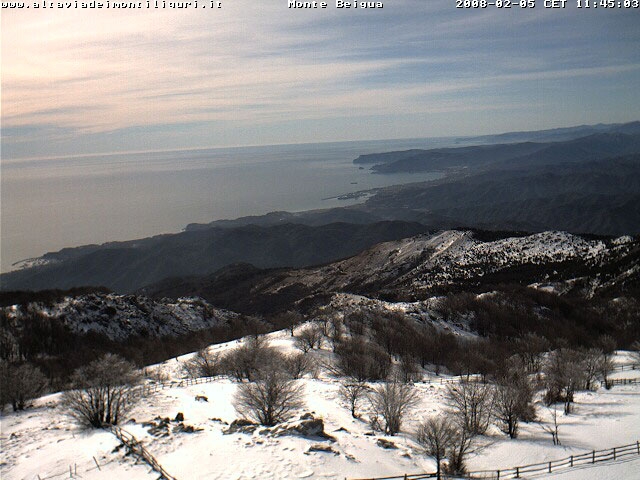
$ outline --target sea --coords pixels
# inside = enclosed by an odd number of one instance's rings
[[[362,154],[417,148],[436,148],[461,144],[454,138],[419,139],[388,140],[223,148],[135,153],[120,153],[33,159],[2,159],[0,166],[0,268],[3,273],[15,269],[25,260],[68,247],[142,238],[164,233],[180,232],[188,223],[205,223],[220,219],[229,219],[278,211],[300,211],[341,206],[362,202],[364,198],[337,199],[344,195],[374,188],[439,178],[441,171],[415,174],[376,174],[352,161]]]

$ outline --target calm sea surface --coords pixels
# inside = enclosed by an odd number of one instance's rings
[[[452,145],[455,139],[421,139],[233,148],[73,157],[31,160],[1,160],[1,197],[0,266],[2,271],[9,271],[15,262],[67,247],[118,240],[127,240],[182,230],[189,223],[266,213],[277,210],[297,211],[346,205],[357,202],[326,198],[371,188],[436,178],[439,173],[376,175],[351,163],[362,154],[412,148],[431,148]]]

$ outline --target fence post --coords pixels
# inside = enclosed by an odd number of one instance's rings
[[[613,459],[616,460],[616,447],[614,447],[613,450]]]
[[[99,471],[101,471],[100,465],[99,464],[96,458],[95,457],[94,455],[93,458],[93,459]]]
[[[593,450],[592,455],[592,464],[595,463],[595,450]]]
[[[637,441],[637,451],[640,456],[640,441]]]
[[[516,474],[515,478],[520,478],[519,471],[519,467],[516,467]]]
[[[497,470],[497,480],[500,480],[500,470]]]
[[[70,464],[69,467],[69,478],[73,478],[72,468]]]
[[[552,471],[552,464],[551,460],[548,464],[548,472],[551,473]]]
[[[574,459],[573,455],[571,455],[570,460],[570,466],[573,467],[574,465]]]

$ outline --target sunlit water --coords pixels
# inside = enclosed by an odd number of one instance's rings
[[[351,163],[360,154],[412,148],[432,148],[451,144],[453,139],[426,139],[365,142],[354,142],[235,148],[90,156],[32,160],[1,160],[1,269],[8,272],[15,262],[67,247],[117,240],[126,240],[182,230],[189,223],[267,213],[276,210],[298,211],[339,206],[358,202],[327,198],[372,188],[436,178],[440,173],[376,175]]]

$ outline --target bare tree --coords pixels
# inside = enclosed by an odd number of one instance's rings
[[[40,369],[28,363],[20,365],[14,365],[4,362],[1,373],[2,377],[2,405],[6,403],[11,403],[14,411],[23,410],[25,409],[29,401],[37,397],[42,394],[48,385],[48,381]]]
[[[635,340],[630,346],[630,350],[632,357],[633,360],[636,365],[640,365],[640,340]]]
[[[587,350],[581,351],[580,354],[583,370],[584,378],[584,386],[586,390],[591,390],[595,385],[600,372],[601,363],[604,359],[604,355],[602,351],[598,349],[593,348]]]
[[[417,441],[423,448],[425,453],[435,458],[437,471],[437,480],[441,479],[442,461],[454,447],[458,435],[457,426],[447,415],[440,415],[431,417],[423,421],[420,425],[417,432]]]
[[[270,346],[268,340],[263,337],[258,336],[256,337],[249,337],[242,345],[226,354],[221,361],[221,368],[225,373],[234,377],[239,381],[247,380],[249,381],[253,380],[259,376],[261,371],[268,369],[277,369],[282,367],[282,354]]]
[[[252,418],[263,425],[272,426],[288,419],[295,410],[303,407],[304,387],[289,378],[280,371],[275,370],[266,373],[252,383],[244,383],[239,386],[233,401],[236,411],[243,416]]]
[[[359,406],[366,396],[370,389],[366,383],[357,381],[355,382],[348,382],[342,384],[339,390],[339,396],[349,405],[352,417],[355,418],[359,418],[357,411]]]
[[[533,421],[536,417],[534,402],[534,389],[528,376],[526,364],[520,361],[516,361],[512,363],[511,367],[503,376],[499,378],[494,397],[494,415],[498,423],[501,430],[512,438],[516,438],[518,434],[519,421]]]
[[[79,424],[96,428],[100,428],[104,425],[114,425],[119,423],[131,410],[139,398],[138,392],[134,385],[140,380],[141,376],[133,364],[114,354],[106,354],[106,355],[75,371],[72,378],[77,390],[66,391],[63,395],[62,403],[68,410],[70,416],[76,420]]]
[[[541,423],[540,424],[544,431],[550,434],[552,438],[553,445],[562,445],[559,439],[559,435],[558,414],[557,409],[554,405],[552,410],[549,406],[547,408],[551,413],[553,424],[549,425]]]
[[[564,402],[564,410],[566,415],[571,412],[575,392],[585,384],[584,367],[580,354],[573,350],[562,348],[551,353],[544,368],[546,388],[545,401],[547,405],[560,401]]]
[[[472,435],[480,435],[485,433],[488,427],[492,417],[493,399],[493,388],[489,385],[474,381],[463,381],[458,384],[451,384],[447,386],[447,397],[449,405],[454,415],[459,418],[463,428]]]
[[[189,360],[184,363],[182,368],[184,373],[190,378],[207,377],[211,377],[219,375],[221,372],[221,357],[219,353],[215,353],[209,352],[208,347],[200,350]]]
[[[388,381],[374,388],[370,393],[369,398],[373,412],[374,418],[380,418],[385,422],[381,427],[386,435],[394,435],[400,431],[403,418],[409,409],[416,405],[419,400],[414,387],[408,384],[392,381]]]
[[[296,338],[295,343],[296,347],[306,353],[312,349],[319,348],[322,342],[323,336],[322,331],[319,326],[314,324],[306,327],[299,332]]]
[[[312,358],[309,355],[302,352],[298,352],[282,356],[282,362],[281,367],[291,378],[296,379],[300,378],[307,373],[311,372],[314,367]]]
[[[534,333],[528,333],[516,340],[516,347],[518,350],[518,354],[523,361],[527,371],[527,373],[538,373],[542,368],[542,361],[544,353],[549,350],[549,340]]]
[[[279,328],[286,328],[290,333],[293,338],[294,332],[296,326],[302,322],[303,316],[299,312],[293,311],[286,311],[275,316],[273,320],[274,325]]]
[[[377,344],[367,341],[361,337],[348,337],[341,342],[336,350],[337,362],[336,367],[340,375],[361,381],[365,381],[369,380],[373,381],[387,378],[391,367],[391,359],[387,353]]]

